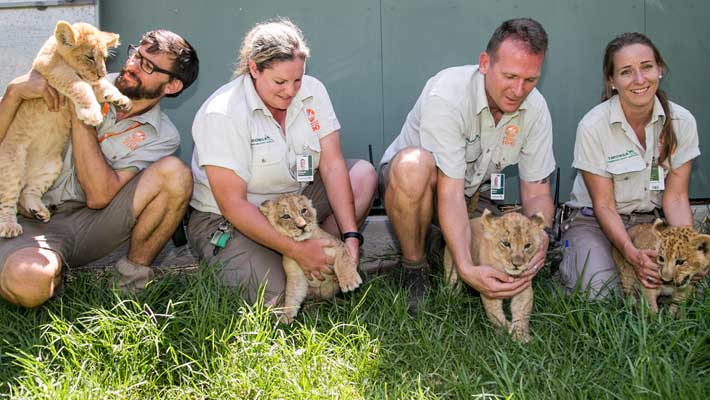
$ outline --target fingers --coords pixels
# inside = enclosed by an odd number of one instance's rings
[[[54,112],[59,110],[61,105],[63,96],[62,96],[51,86],[47,85],[45,90],[42,92],[42,96],[50,111]]]

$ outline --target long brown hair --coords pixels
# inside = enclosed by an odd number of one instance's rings
[[[605,51],[603,63],[603,69],[604,89],[601,100],[605,101],[617,94],[617,90],[612,88],[609,81],[614,72],[614,64],[613,59],[616,52],[627,46],[635,44],[639,44],[647,46],[653,51],[656,63],[663,71],[667,71],[667,66],[658,49],[647,36],[638,32],[628,32],[618,36],[608,43]],[[665,117],[660,139],[662,143],[662,146],[658,162],[662,165],[667,159],[671,167],[670,157],[677,144],[677,138],[671,123],[671,115],[668,97],[660,87],[660,81],[659,86],[656,92],[656,96],[659,100],[665,113]]]

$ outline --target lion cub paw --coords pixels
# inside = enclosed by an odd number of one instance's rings
[[[341,275],[343,276],[338,276],[338,281],[342,292],[348,292],[353,290],[359,287],[362,282],[362,280],[356,269],[354,269],[347,273]]]
[[[26,210],[26,214],[30,214],[33,218],[45,223],[49,222],[51,215],[50,211],[46,207],[42,202],[41,199],[35,198],[30,197],[30,198],[22,196],[19,202],[20,209]],[[21,213],[24,215],[25,213]]]
[[[100,108],[98,104],[93,104],[88,108],[79,108],[76,110],[77,116],[80,120],[88,125],[93,126],[97,126],[103,121],[103,117]]]
[[[123,95],[114,97],[114,96],[107,95],[105,100],[113,104],[118,107],[122,110],[124,111],[128,111],[132,108],[132,104],[131,100],[127,97]]]
[[[16,222],[2,222],[0,225],[0,237],[7,238],[13,238],[18,236],[22,234],[23,230],[21,226]]]
[[[533,339],[530,335],[528,330],[522,327],[513,324],[510,328],[510,334],[512,339],[517,342],[525,344],[530,342]]]

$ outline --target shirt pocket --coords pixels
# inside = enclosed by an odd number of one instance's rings
[[[612,163],[607,166],[607,172],[611,174],[613,182],[614,188],[615,199],[617,203],[628,202],[643,197],[646,181],[643,176],[647,164],[639,157],[632,158]]]
[[[295,182],[288,170],[285,159],[287,153],[279,146],[262,146],[253,147],[252,154],[251,172],[252,176],[248,184],[248,193],[265,194],[282,193],[290,189],[292,191]],[[294,187],[298,190],[298,184]]]
[[[318,169],[321,151],[320,138],[316,135],[311,135],[306,141],[303,148],[304,155],[311,155],[313,158],[313,169]]]
[[[482,155],[482,151],[480,140],[472,142],[466,141],[465,152],[465,162],[470,163],[474,162]]]

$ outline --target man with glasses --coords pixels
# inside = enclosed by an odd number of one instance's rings
[[[61,284],[63,266],[79,266],[101,258],[128,241],[129,253],[116,264],[118,286],[125,290],[140,291],[154,275],[150,265],[175,230],[185,211],[192,191],[191,170],[173,155],[179,145],[181,135],[160,108],[159,102],[163,96],[176,97],[197,79],[199,62],[194,48],[181,36],[166,30],[155,30],[144,34],[138,46],[129,46],[127,60],[120,74],[108,77],[123,94],[132,99],[132,108],[126,112],[108,104],[103,105],[104,121],[96,128],[82,124],[73,113],[71,138],[66,153],[62,172],[43,199],[53,213],[51,219],[46,225],[35,219],[18,217],[25,233],[17,238],[0,240],[0,296],[15,304],[26,307],[36,307],[52,297]],[[0,105],[0,141],[3,137],[22,99],[43,97],[51,109],[58,108],[63,99],[39,74],[32,72],[9,83]]]

